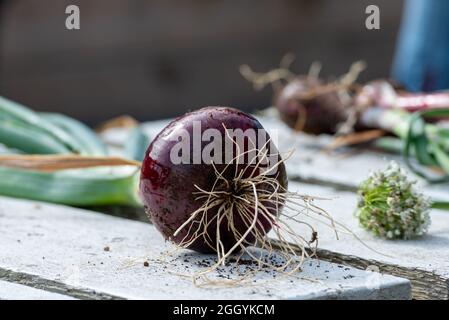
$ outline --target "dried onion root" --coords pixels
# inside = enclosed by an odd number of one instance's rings
[[[217,180],[214,189],[207,191],[197,186],[197,200],[205,200],[204,204],[175,232],[174,237],[184,229],[188,229],[187,236],[177,245],[181,249],[188,249],[196,240],[204,241],[212,247],[211,241],[208,230],[212,223],[217,229],[214,250],[217,254],[216,261],[213,265],[199,272],[190,275],[196,285],[214,285],[238,284],[250,279],[260,271],[271,270],[282,275],[292,275],[299,271],[305,259],[314,257],[318,241],[318,234],[314,227],[300,218],[301,215],[324,217],[330,226],[337,230],[336,224],[327,212],[319,208],[313,203],[317,198],[288,191],[274,178],[266,174],[262,174],[249,178],[241,179],[242,171],[232,181],[240,191],[238,195],[224,193],[220,187],[220,182],[229,183],[223,177],[223,172],[216,171]],[[214,272],[220,267],[232,264],[238,266],[245,257],[253,262],[253,267],[240,274],[237,279],[219,280],[213,279]],[[238,241],[231,248],[226,249],[220,237],[220,226],[225,223]],[[294,224],[301,224],[307,226],[310,231],[309,237],[299,234],[295,230]],[[264,227],[258,219],[261,215],[265,221],[269,221],[272,235],[270,240],[264,231]],[[234,225],[235,211],[247,230],[242,234]],[[207,211],[215,208],[218,213],[213,219],[208,219]],[[257,186],[272,185],[271,192]],[[276,207],[275,215],[267,206]],[[272,239],[276,241],[275,248]],[[289,209],[282,211],[282,207]]]

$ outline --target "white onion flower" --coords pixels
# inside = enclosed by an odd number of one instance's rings
[[[430,199],[426,197],[414,187],[415,181],[410,181],[407,176],[406,172],[395,162],[391,162],[385,170],[372,173],[367,180],[362,183],[359,190],[359,197],[356,214],[362,227],[379,237],[387,239],[409,239],[418,236],[424,235],[427,231],[430,224],[430,218],[429,213],[431,205]]]

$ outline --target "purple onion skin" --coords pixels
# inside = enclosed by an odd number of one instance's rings
[[[190,239],[195,228],[188,234],[188,226],[181,231],[177,236],[173,237],[174,232],[199,208],[204,204],[205,200],[196,200],[198,190],[194,187],[196,185],[204,190],[211,191],[216,180],[216,174],[212,164],[173,164],[170,158],[170,151],[177,141],[170,141],[169,136],[177,135],[180,129],[186,129],[192,138],[193,121],[200,121],[202,133],[209,128],[214,128],[220,130],[223,142],[226,134],[223,125],[228,129],[263,129],[262,125],[253,117],[236,109],[227,107],[207,107],[187,114],[176,119],[163,129],[150,145],[146,153],[142,166],[140,184],[140,193],[146,209],[147,214],[152,222],[165,238],[180,244],[184,238]],[[211,246],[206,243],[202,237],[193,242],[188,248],[203,253],[215,253],[216,237],[216,219],[208,229],[208,234],[211,240]],[[220,237],[226,250],[230,250],[237,241],[234,233],[228,230],[228,223],[226,219],[220,224]],[[282,163],[278,168],[276,178],[280,185],[287,189],[287,178],[284,165]],[[237,213],[233,211],[234,226],[243,235],[247,229],[244,222]],[[233,177],[237,164],[232,163],[224,174],[225,178],[230,181]],[[268,233],[271,228],[271,223],[263,217],[258,218],[263,227],[263,232]],[[217,207],[207,210],[208,221],[217,216]],[[273,215],[282,209],[282,205],[277,208],[270,204],[265,204]],[[249,243],[254,243],[254,237],[251,233],[245,240]],[[215,165],[219,171],[224,170],[225,164]],[[244,177],[249,177],[252,171],[251,166],[245,173]],[[269,184],[260,186],[266,190],[273,191]],[[211,142],[202,142],[203,147]],[[254,212],[254,207],[249,207],[250,212]],[[254,175],[261,173],[258,168]],[[249,147],[245,140],[245,150]],[[269,150],[273,153],[277,153],[277,150]],[[241,163],[238,168],[243,168]],[[224,189],[224,185],[218,188]],[[228,189],[227,191],[236,192]]]
[[[302,94],[308,93],[312,89],[323,85],[323,82],[315,78],[299,77],[285,85],[275,100],[275,105],[279,113],[281,120],[287,124],[291,128],[313,134],[333,134],[337,132],[338,125],[347,119],[347,109],[341,103],[336,92],[331,92],[319,95],[309,99],[303,99],[298,97]],[[301,128],[297,128],[301,107],[306,113],[305,125]]]

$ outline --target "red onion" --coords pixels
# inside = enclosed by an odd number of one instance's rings
[[[252,245],[270,230],[283,205],[283,199],[276,202],[266,200],[268,195],[274,196],[287,188],[287,180],[284,166],[273,143],[268,143],[266,150],[268,154],[274,155],[278,166],[272,170],[277,172],[266,179],[263,173],[268,167],[255,161],[251,165],[250,153],[254,150],[260,153],[269,137],[261,125],[255,118],[236,109],[225,107],[208,107],[187,114],[174,120],[156,137],[147,150],[142,166],[140,188],[143,201],[150,219],[164,237],[184,247],[204,253],[234,251]],[[244,136],[239,150],[224,129],[240,129],[244,132],[263,130],[263,135],[257,137],[256,148],[248,136]],[[204,161],[203,156],[205,148],[214,149],[218,154],[221,150],[223,161]],[[183,156],[186,163],[179,163],[180,137],[189,138],[183,142],[188,154]],[[229,163],[225,163],[225,141],[230,142],[233,155]],[[223,139],[204,139],[204,135],[212,129]],[[239,153],[247,158],[245,164],[232,158]]]
[[[275,104],[279,112],[281,119],[291,128],[313,134],[329,133],[330,134],[337,132],[339,125],[346,121],[349,115],[348,110],[342,102],[336,90],[329,90],[321,80],[309,77],[300,77],[288,83],[281,91],[276,99]]]

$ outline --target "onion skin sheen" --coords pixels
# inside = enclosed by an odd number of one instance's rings
[[[177,118],[161,131],[148,148],[141,168],[140,192],[147,214],[152,222],[165,238],[179,245],[187,238],[192,237],[195,228],[184,227],[174,238],[175,231],[190,218],[192,213],[205,204],[205,199],[198,199],[198,190],[195,185],[206,191],[219,190],[232,194],[236,194],[240,191],[219,184],[214,188],[217,178],[217,174],[212,164],[173,164],[170,157],[171,150],[178,140],[174,140],[172,136],[179,136],[180,130],[188,130],[192,141],[193,131],[193,123],[197,121],[201,122],[201,133],[210,127],[221,131],[223,142],[226,136],[225,128],[230,129],[263,129],[262,125],[253,117],[236,109],[227,107],[206,107]],[[209,209],[206,214],[208,221],[214,220],[207,229],[209,245],[202,236],[190,244],[187,248],[203,253],[216,253],[217,233],[217,222],[218,206]],[[237,241],[234,233],[228,229],[228,221],[225,217],[219,226],[220,238],[225,250],[232,248]],[[243,235],[248,228],[235,209],[232,213],[234,227]],[[287,178],[284,166],[281,162],[277,169],[276,179],[282,187],[287,188]],[[232,181],[237,164],[239,170],[244,169],[247,165],[233,163],[222,173],[226,180]],[[271,228],[271,222],[258,213],[259,230],[263,227],[265,235]],[[264,204],[275,217],[282,208],[282,203],[277,208],[271,204]],[[259,175],[261,171],[258,167],[251,176],[254,166],[244,172],[243,178]],[[257,187],[257,192],[264,191],[273,192],[272,186],[262,184]],[[255,237],[250,233],[245,239],[245,246],[255,242]],[[220,173],[225,169],[225,164],[214,165]],[[249,211],[254,218],[254,206],[249,206]],[[247,151],[250,147],[245,137],[245,150],[241,152]],[[203,141],[201,150],[211,141]],[[277,150],[269,150],[270,153],[277,153]]]

